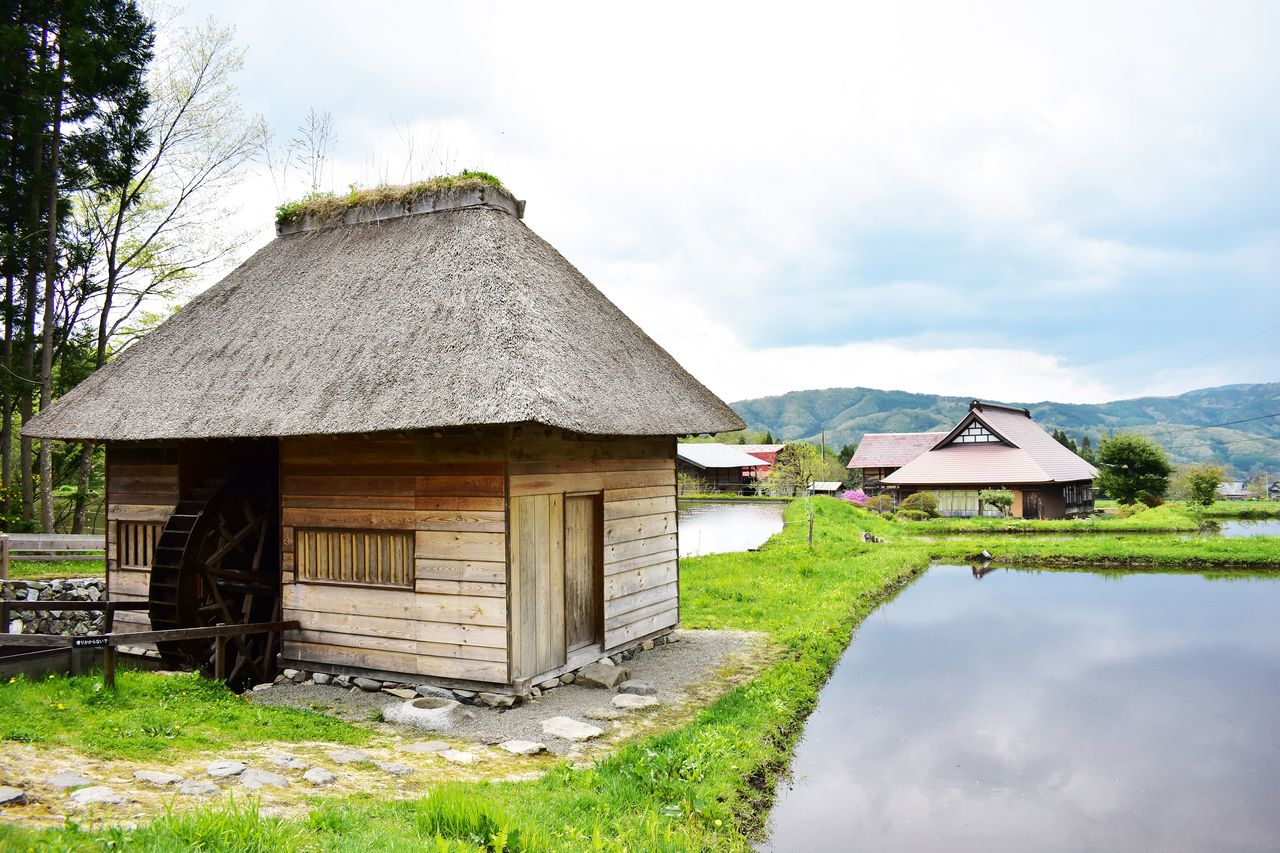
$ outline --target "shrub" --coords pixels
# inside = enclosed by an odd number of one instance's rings
[[[926,517],[938,517],[937,500],[933,495],[923,492],[918,492],[908,496],[899,502],[899,510],[909,510],[923,512]]]
[[[1187,473],[1187,484],[1190,503],[1202,506],[1210,506],[1215,502],[1217,495],[1217,489],[1223,478],[1222,469],[1217,466],[1205,464],[1196,466]]]
[[[1158,496],[1145,491],[1140,491],[1136,496],[1137,501],[1143,504],[1147,507],[1152,508],[1158,507],[1166,503],[1162,498]]]
[[[936,513],[932,515],[925,511],[916,509],[900,509],[897,514],[897,517],[913,521],[923,521],[931,518],[936,517]]]
[[[988,489],[979,491],[979,500],[984,504],[1000,508],[1002,516],[1007,516],[1014,501],[1014,495],[1012,491],[1005,489]]]
[[[894,509],[892,497],[888,495],[882,494],[868,499],[864,506],[865,509],[879,513],[892,513]]]
[[[865,492],[861,489],[845,490],[840,496],[841,499],[857,506],[862,506],[866,504],[869,499]]]
[[[1120,518],[1129,518],[1141,512],[1145,512],[1148,507],[1141,503],[1133,503],[1135,504],[1122,505],[1117,508],[1116,515]]]

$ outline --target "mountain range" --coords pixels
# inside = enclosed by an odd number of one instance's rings
[[[1147,435],[1164,446],[1174,464],[1214,462],[1240,477],[1260,473],[1280,473],[1280,383],[1230,385],[1192,391],[1172,397],[1145,397],[1097,404],[1035,403],[1010,402],[1006,404],[1028,408],[1037,422],[1047,430],[1061,429],[1078,442],[1087,435],[1095,447],[1106,434],[1131,431]],[[818,440],[824,428],[827,447],[857,443],[866,432],[948,431],[967,411],[972,398],[890,391],[857,387],[799,391],[731,404],[752,431],[768,431],[776,440]]]

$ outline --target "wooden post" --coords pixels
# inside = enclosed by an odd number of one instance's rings
[[[215,657],[214,676],[216,680],[225,680],[226,676],[226,650],[229,637],[223,636],[215,637]]]
[[[6,533],[0,533],[0,580],[7,580],[9,576],[10,552],[10,536]]]
[[[104,648],[104,687],[114,689],[116,685],[115,673],[116,659],[116,650],[113,645],[109,645]]]

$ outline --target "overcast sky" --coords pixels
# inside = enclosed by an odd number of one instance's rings
[[[526,220],[695,375],[728,401],[811,388],[857,385],[1022,401],[1097,401],[1231,383],[1280,380],[1280,3],[1026,3],[553,3],[215,2],[191,4],[184,19],[231,23],[248,51],[240,82],[244,103],[287,140],[311,107],[333,114],[337,143],[325,184],[339,190],[466,168],[491,170],[528,204]],[[267,241],[279,191],[264,171],[244,182],[242,215]]]

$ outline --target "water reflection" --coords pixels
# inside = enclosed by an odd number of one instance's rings
[[[794,784],[780,786],[765,849],[777,851],[849,850],[926,851],[978,847],[995,851],[1115,850],[1234,851],[1275,850],[1280,840],[1280,733],[1280,582],[1274,576],[1250,583],[1219,583],[1194,574],[1109,576],[964,567],[936,567],[865,621],[807,724],[794,764]]]
[[[1266,520],[1233,520],[1219,522],[1219,532],[1223,537],[1234,538],[1265,536],[1280,536],[1280,519],[1268,519]]]
[[[784,503],[778,502],[740,501],[736,502],[682,501],[679,505],[679,549],[681,557],[749,550],[762,545],[772,536],[782,530]]]

